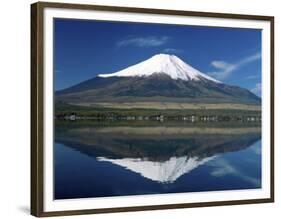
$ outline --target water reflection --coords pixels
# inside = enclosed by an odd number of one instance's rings
[[[100,161],[106,161],[126,168],[127,169],[137,173],[146,178],[162,183],[171,183],[184,174],[187,173],[201,165],[213,159],[214,156],[206,158],[201,159],[197,157],[191,157],[183,156],[181,157],[172,157],[168,160],[164,161],[150,161],[145,159],[137,158],[110,159],[102,157],[97,158]]]
[[[63,125],[56,125],[56,143],[71,148],[75,153],[70,157],[60,156],[60,159],[78,160],[75,165],[79,165],[79,154],[87,155],[90,158],[95,160],[97,163],[88,169],[82,171],[87,171],[85,179],[79,179],[81,183],[90,179],[90,171],[96,176],[94,172],[104,164],[119,167],[136,174],[145,179],[164,185],[171,185],[170,190],[168,186],[160,188],[154,189],[150,186],[142,186],[141,189],[149,191],[128,191],[120,186],[118,187],[117,179],[110,188],[116,191],[108,191],[100,195],[93,192],[88,192],[93,196],[107,196],[116,195],[118,189],[119,195],[138,194],[146,194],[158,192],[176,192],[214,190],[238,188],[255,188],[260,186],[260,153],[260,127],[214,127],[164,126],[165,125],[151,127],[135,126],[109,126],[75,125],[74,127]],[[191,179],[187,182],[184,178],[191,173],[200,173],[200,178],[205,177],[207,181],[214,178],[227,180],[229,176],[235,177],[234,187],[222,185],[218,182],[216,187],[210,185],[200,188],[185,187],[192,184]],[[68,195],[59,195],[60,189],[61,174],[56,174],[57,180],[56,185],[58,193],[57,197],[71,197]],[[238,163],[243,160],[251,159],[255,162],[246,167],[241,167],[242,162]],[[56,173],[60,173],[60,160],[56,158]],[[121,177],[128,177],[128,183],[131,179],[129,174]],[[180,184],[179,189],[175,189],[176,184]],[[232,156],[238,156],[238,162]],[[194,181],[198,181],[198,177],[193,177]],[[252,168],[252,172],[246,169]],[[249,146],[251,150],[246,150]],[[254,153],[257,157],[252,157]],[[103,177],[102,173],[99,177]],[[247,182],[244,186],[243,182]]]

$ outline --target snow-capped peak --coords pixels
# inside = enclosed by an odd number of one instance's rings
[[[137,158],[112,159],[104,157],[97,157],[98,161],[102,161],[109,162],[113,163],[113,164],[121,166],[136,173],[140,173],[143,177],[162,183],[171,183],[177,180],[181,176],[191,171],[199,166],[204,164],[209,161],[215,158],[215,156],[208,157],[201,159],[197,157],[190,157],[184,156],[182,157],[172,157],[168,160],[163,162],[151,161],[145,159]]]
[[[171,78],[176,80],[179,79],[187,81],[192,80],[198,81],[204,79],[206,79],[217,83],[221,83],[221,82],[197,70],[183,61],[175,55],[163,54],[158,54],[153,56],[149,59],[129,67],[117,72],[109,74],[99,74],[98,77],[104,77],[102,78],[113,77],[137,77],[135,76],[142,77],[149,76],[156,73],[163,73],[169,75]]]

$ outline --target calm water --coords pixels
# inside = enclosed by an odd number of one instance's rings
[[[130,126],[130,124],[116,125],[85,125],[72,123],[71,125],[62,124],[56,125],[55,152],[55,199],[59,199],[132,195],[208,191],[238,189],[252,189],[261,187],[261,136],[259,127],[208,127],[184,125],[172,125],[158,124],[151,126]]]

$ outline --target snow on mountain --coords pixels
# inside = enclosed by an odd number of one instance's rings
[[[204,79],[206,79],[217,83],[221,83],[221,82],[197,70],[183,61],[175,55],[161,54],[157,54],[149,59],[124,69],[115,73],[107,74],[99,74],[98,77],[108,78],[109,77],[136,77],[134,76],[142,77],[149,76],[156,73],[164,73],[170,76],[171,78],[176,80],[179,79],[187,81],[192,80],[198,81]]]
[[[104,157],[100,157],[96,158],[100,161],[110,162],[117,165],[121,166],[127,169],[140,174],[144,177],[161,183],[172,183],[181,176],[191,171],[201,165],[215,158],[215,156],[210,157],[202,159],[195,157],[188,158],[186,155],[182,157],[172,157],[168,160],[163,162],[150,161],[148,160],[137,158],[110,159]]]

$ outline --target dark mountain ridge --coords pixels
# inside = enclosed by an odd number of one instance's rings
[[[107,78],[97,77],[60,91],[56,92],[56,99],[67,103],[90,102],[102,101],[103,102],[133,102],[154,101],[181,102],[188,102],[231,103],[237,103],[260,104],[261,99],[246,89],[235,86],[204,80],[198,81],[185,81],[180,79],[174,80],[164,73],[158,73],[147,77],[113,77]]]

